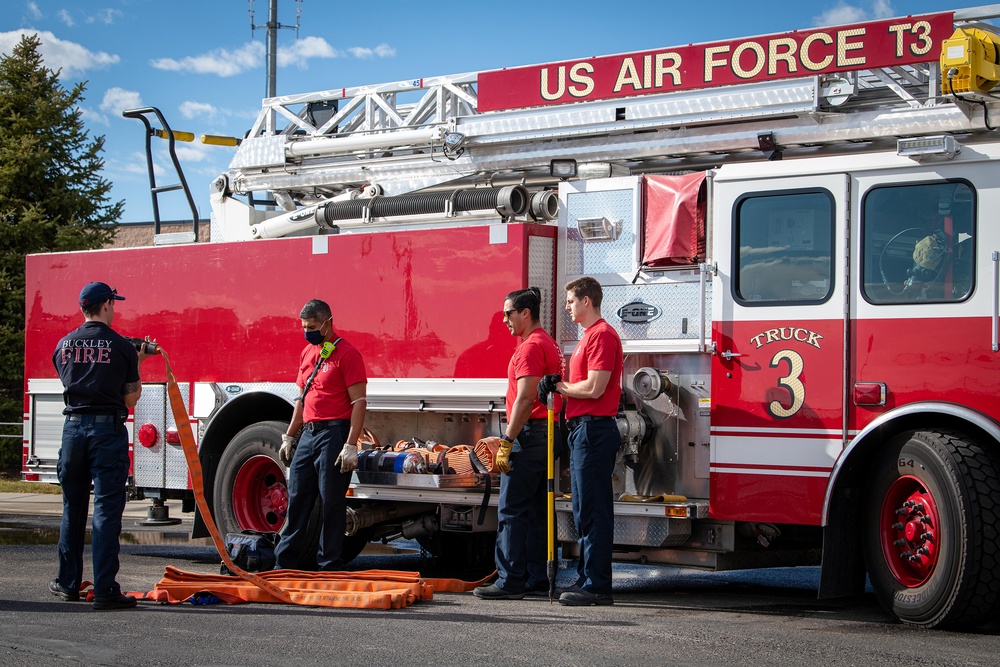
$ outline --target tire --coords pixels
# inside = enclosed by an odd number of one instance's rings
[[[282,436],[288,425],[282,422],[268,421],[250,425],[239,432],[228,445],[221,456],[214,483],[213,507],[214,517],[221,535],[249,530],[280,533],[284,527],[288,500],[287,481],[278,457]],[[322,524],[318,502],[309,522],[312,535],[305,553],[316,553]]]
[[[881,604],[901,622],[928,628],[969,627],[988,621],[990,612],[1000,601],[1000,481],[995,463],[986,452],[962,433],[930,430],[905,433],[891,441],[866,490],[864,516],[864,551],[870,582]]]
[[[349,563],[357,557],[369,543],[374,535],[374,528],[366,528],[358,531],[355,535],[349,536],[345,536],[342,544],[341,559],[345,565]]]
[[[460,533],[444,531],[440,531],[432,535],[418,538],[420,545],[438,560],[442,565],[461,566],[475,569],[493,566],[495,555],[496,532],[470,533]]]

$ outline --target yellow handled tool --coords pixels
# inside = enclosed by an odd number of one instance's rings
[[[557,568],[557,564],[555,556],[555,525],[554,502],[554,404],[553,392],[549,392],[547,399],[547,520],[548,531],[547,536],[547,573],[549,584],[549,599],[551,604],[555,591],[555,583]]]

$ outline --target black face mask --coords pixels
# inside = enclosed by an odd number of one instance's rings
[[[323,341],[326,335],[322,333],[322,328],[330,318],[323,323],[319,330],[305,331],[304,336],[307,341],[308,342],[314,345],[320,345]]]

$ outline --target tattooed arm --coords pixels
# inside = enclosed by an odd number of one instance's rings
[[[127,408],[132,410],[139,401],[142,391],[141,379],[140,381],[126,383],[123,387],[123,398]]]

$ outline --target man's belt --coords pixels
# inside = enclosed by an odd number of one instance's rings
[[[601,422],[615,419],[615,417],[609,416],[602,416],[585,415],[577,417],[568,420],[568,422],[570,429],[574,429],[581,424],[589,422]]]
[[[117,420],[115,415],[107,414],[79,413],[74,413],[66,416],[66,421],[77,422],[82,422],[84,417],[93,417],[92,421],[95,423],[116,423]]]
[[[336,420],[317,421],[309,422],[304,424],[304,428],[312,432],[318,431],[337,426],[340,426],[351,423],[349,419],[334,419]]]
[[[533,418],[526,421],[524,428],[534,429],[547,427],[547,418]],[[557,417],[554,421],[554,426],[559,428],[560,422]]]

